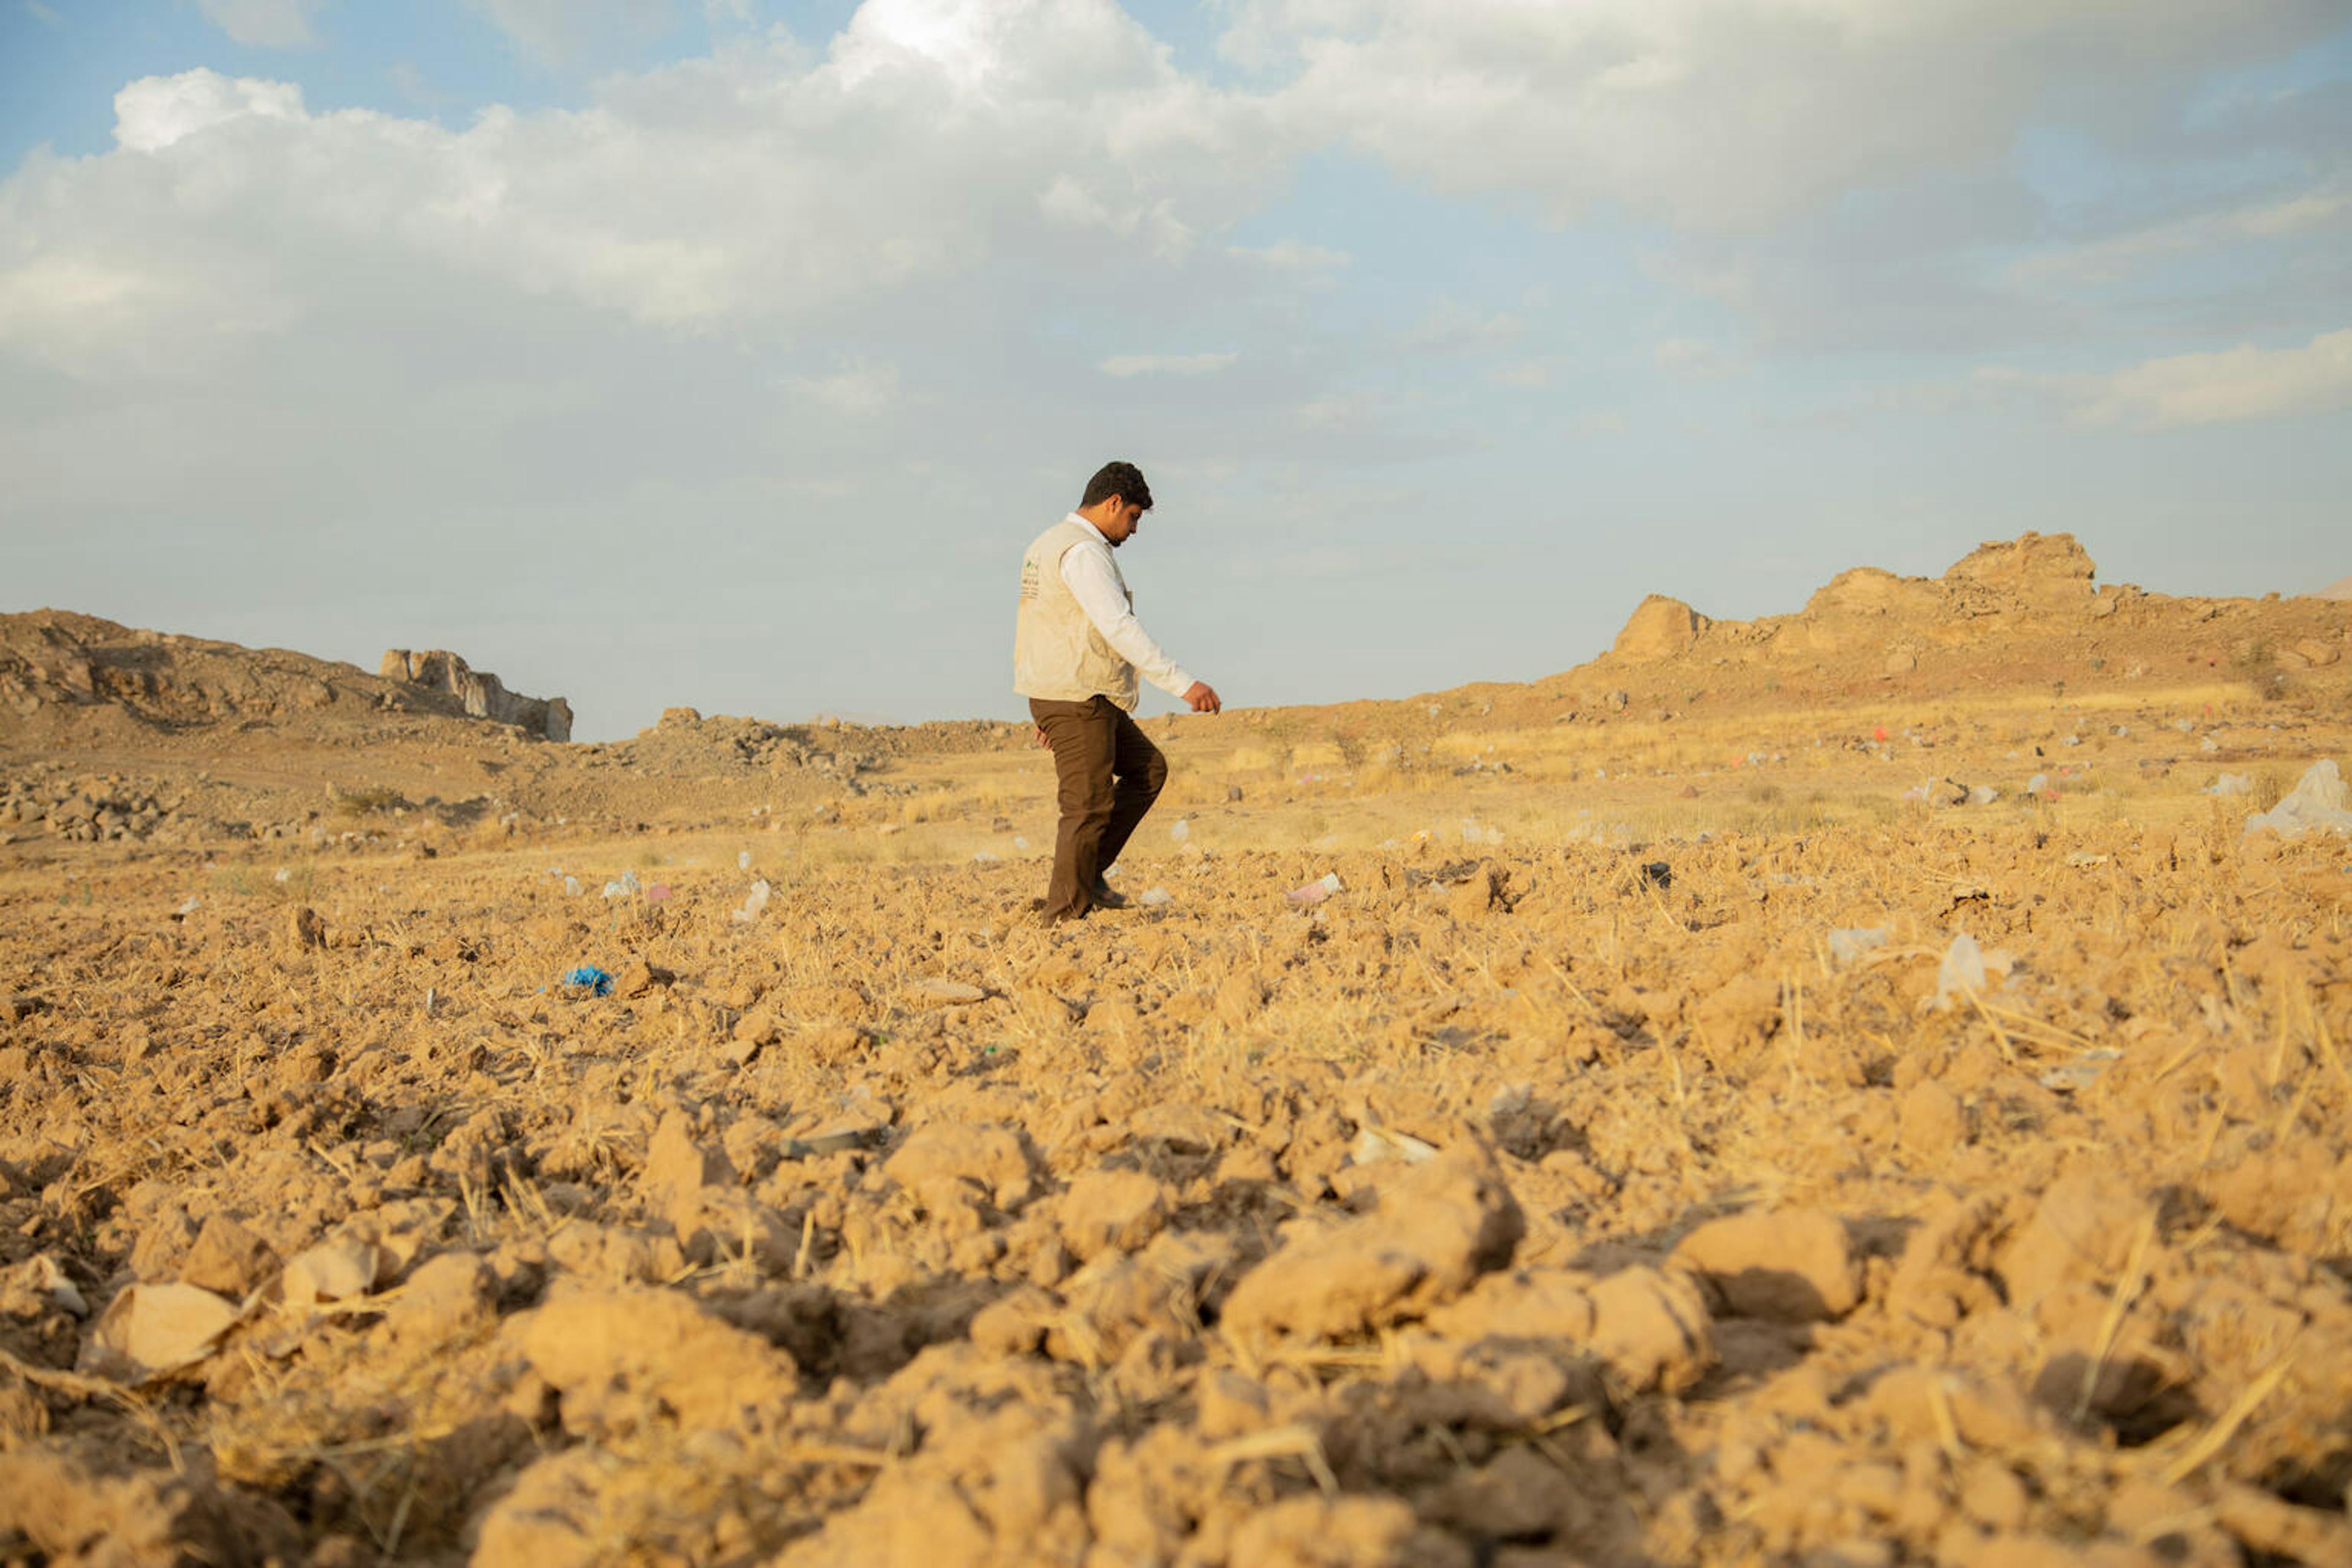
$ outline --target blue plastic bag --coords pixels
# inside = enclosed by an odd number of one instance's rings
[[[577,986],[590,989],[593,995],[600,997],[609,994],[614,984],[614,975],[593,965],[581,965],[571,970],[562,976],[561,984],[570,986]]]

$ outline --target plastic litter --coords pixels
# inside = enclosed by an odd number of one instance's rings
[[[1841,928],[1831,931],[1826,940],[1829,952],[1833,961],[1842,963],[1853,963],[1867,952],[1886,944],[1892,939],[1889,928]]]
[[[2030,795],[2046,796],[2051,794],[2051,782],[2048,774],[2039,773],[2032,776],[2027,784],[2025,793]]]
[[[1303,907],[1318,904],[1333,894],[1344,890],[1344,885],[1336,872],[1329,872],[1323,877],[1291,890],[1286,897],[1292,904]]]
[[[743,905],[732,912],[732,920],[738,923],[749,922],[756,919],[770,901],[772,890],[769,883],[764,879],[754,881],[748,892]]]
[[[1939,964],[1935,1005],[1938,1010],[1949,1010],[1956,1000],[1964,1000],[1988,993],[2007,978],[2013,961],[2006,952],[1983,950],[1971,935],[1963,931],[1954,936]]]
[[[2252,795],[2253,787],[2251,775],[2221,773],[2201,793],[2217,796],[2232,796]]]
[[[1143,907],[1160,907],[1172,902],[1172,896],[1165,888],[1154,887],[1139,895],[1138,902]]]
[[[583,887],[577,877],[566,876],[562,880],[567,896],[577,897],[583,893]]]
[[[2094,1047],[2075,1059],[2041,1074],[2038,1080],[2042,1086],[2055,1092],[2069,1093],[2090,1087],[2105,1071],[2108,1065],[2121,1058],[2121,1052],[2109,1047]]]
[[[667,884],[656,883],[647,889],[645,895],[648,902],[662,902],[667,900],[671,894],[671,889]]]
[[[1425,1142],[1402,1132],[1367,1127],[1360,1132],[1350,1149],[1352,1162],[1361,1166],[1393,1159],[1410,1164],[1423,1163],[1436,1157],[1439,1150]]]
[[[1968,804],[1979,805],[1993,804],[2000,798],[2000,792],[1992,786],[1980,784],[1972,787],[1969,790],[1967,798]]]
[[[184,917],[195,911],[201,906],[201,899],[192,895],[175,909],[174,913],[179,916]]]
[[[1189,839],[1191,830],[1189,821],[1185,819],[1179,819],[1171,826],[1170,836],[1174,841],[1181,843]]]
[[[634,896],[639,892],[641,885],[634,870],[624,871],[620,879],[607,882],[603,889],[603,896],[608,900]]]
[[[565,973],[561,981],[562,985],[585,989],[594,995],[600,997],[609,994],[613,987],[614,976],[596,966],[583,964]]]
[[[2352,836],[2352,786],[2347,786],[2334,759],[2323,759],[2308,767],[2294,789],[2271,810],[2250,816],[2243,830],[2248,836],[2266,828],[2288,838],[2318,829]]]
[[[749,869],[751,863],[751,856],[750,850],[740,851],[737,858],[739,869]]]

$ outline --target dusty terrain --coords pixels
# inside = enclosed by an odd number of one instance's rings
[[[1381,702],[1153,721],[1176,776],[1119,873],[1137,907],[1049,932],[1028,917],[1051,837],[1050,764],[1013,725],[795,726],[677,711],[627,743],[553,745],[342,664],[174,640],[47,611],[0,624],[0,1563],[851,1564],[1466,1568],[1473,1563],[2352,1563],[2352,836],[2246,829],[2320,761],[2352,762],[2352,602],[2190,600],[2102,587],[2071,539],[2026,536],[1927,580],[1847,573],[1791,616],[1731,624],[1654,598],[1603,658],[1557,676]]]

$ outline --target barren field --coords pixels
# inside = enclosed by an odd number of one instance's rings
[[[2105,589],[2032,537],[1938,580],[1840,578],[1801,616],[1738,626],[1645,604],[1612,655],[1556,678],[1381,703],[1152,722],[1176,776],[1118,876],[1136,906],[1048,931],[1030,917],[1052,837],[1050,763],[1010,725],[783,726],[677,711],[629,743],[536,743],[335,666],[190,679],[137,635],[13,618],[15,722],[0,751],[0,1563],[1438,1568],[1693,1563],[2352,1563],[2352,836],[2254,828],[2317,762],[2352,763],[2347,604],[2176,600]]]

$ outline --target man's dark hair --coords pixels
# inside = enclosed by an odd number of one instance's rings
[[[1154,506],[1151,493],[1139,469],[1130,462],[1112,460],[1097,471],[1087,483],[1080,505],[1082,510],[1113,497],[1148,511]]]

